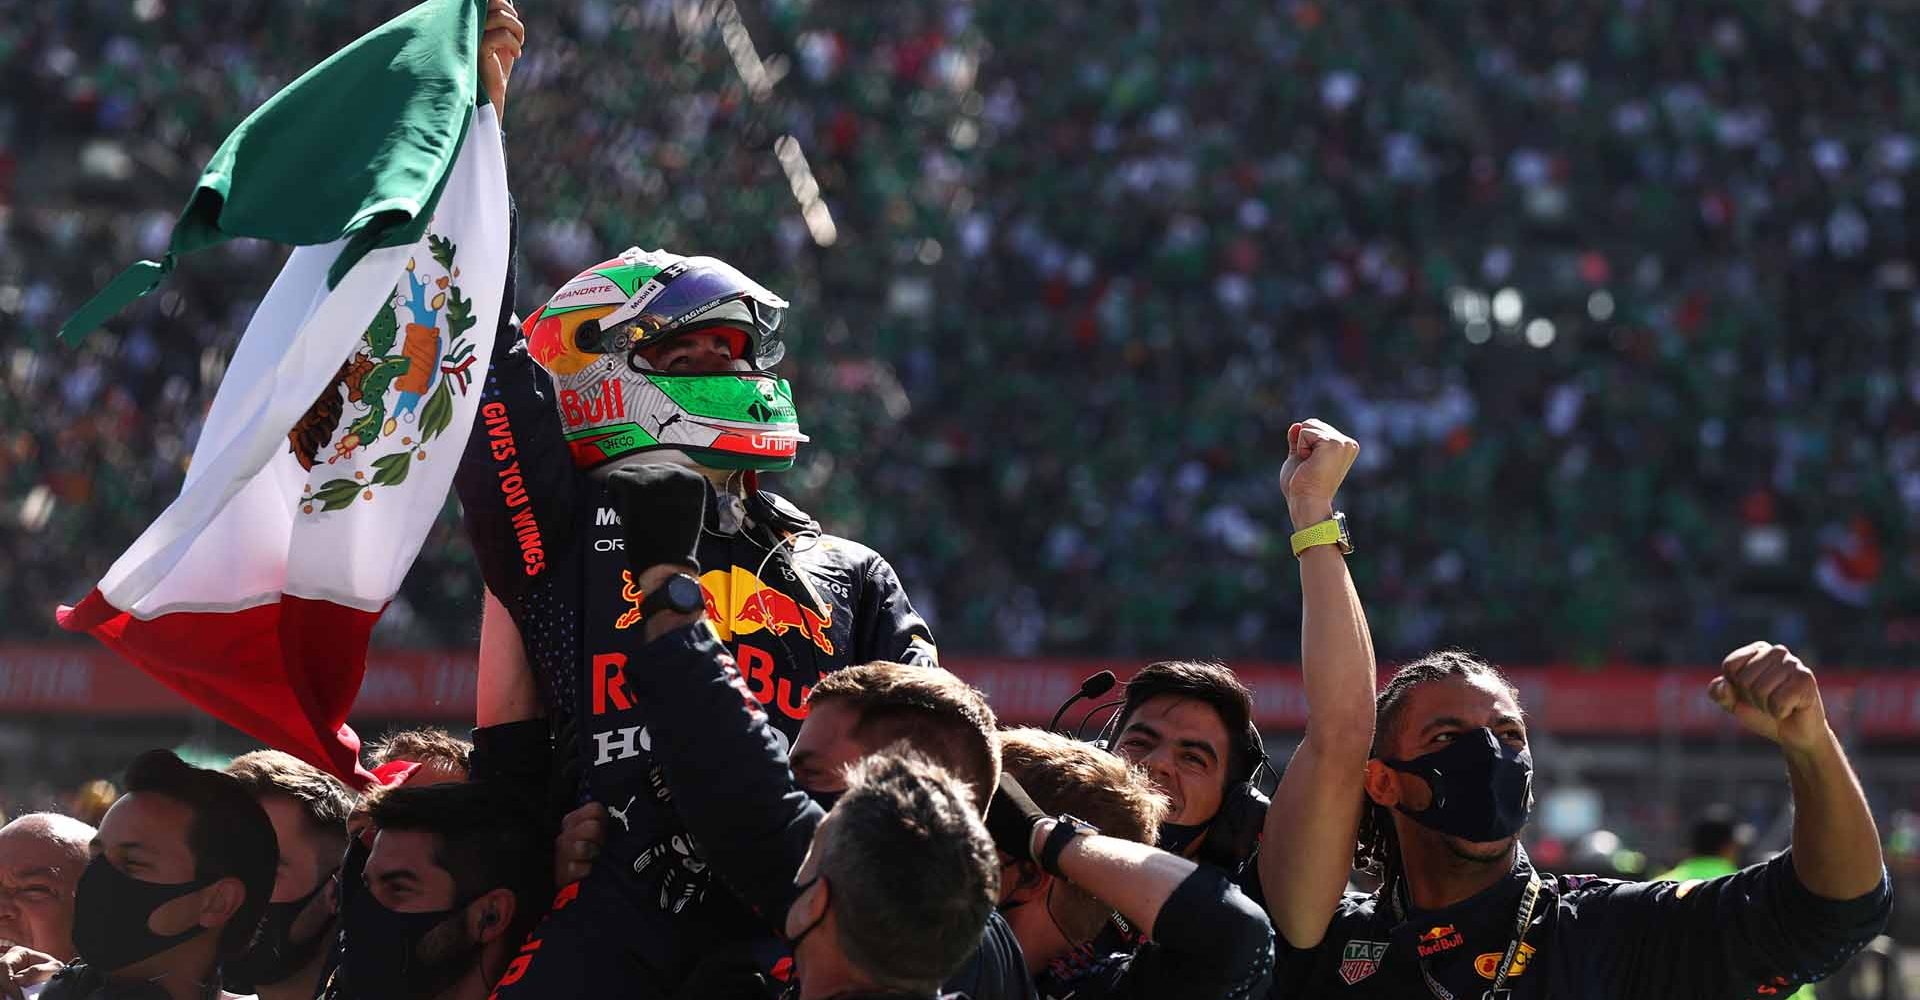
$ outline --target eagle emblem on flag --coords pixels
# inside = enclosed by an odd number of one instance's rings
[[[465,334],[476,324],[473,301],[462,292],[455,242],[431,231],[426,238],[432,264],[410,257],[402,278],[365,330],[354,353],[340,367],[332,381],[288,434],[289,450],[309,473],[321,464],[346,463],[351,475],[338,475],[315,488],[310,482],[298,501],[303,515],[344,509],[357,498],[372,500],[377,488],[398,485],[407,478],[412,462],[427,460],[425,445],[446,430],[452,421],[456,394],[463,398],[470,389],[476,346]]]

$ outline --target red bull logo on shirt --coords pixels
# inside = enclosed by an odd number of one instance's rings
[[[1464,936],[1459,933],[1454,924],[1434,926],[1419,936],[1417,951],[1418,955],[1423,958],[1454,949],[1464,944]]]
[[[744,567],[736,566],[727,569],[711,570],[701,575],[701,582],[710,598],[710,615],[722,639],[731,640],[763,631],[782,638],[796,632],[825,654],[832,655],[836,650],[828,631],[832,625],[832,606],[824,601],[798,599],[764,582],[753,572]]]
[[[700,578],[707,618],[718,638],[732,645],[739,671],[753,700],[792,719],[805,719],[810,686],[776,675],[776,658],[763,641],[757,645],[736,640],[759,633],[766,633],[785,644],[791,634],[808,641],[823,654],[833,655],[837,647],[829,633],[833,623],[832,604],[799,599],[762,581],[753,571],[737,566],[705,572]],[[645,596],[631,572],[623,569],[621,597],[627,608],[614,620],[616,629],[629,630],[641,623],[640,608]],[[799,580],[804,588],[807,579],[802,575]],[[624,654],[614,654],[624,663]]]
[[[763,582],[752,572],[739,566],[706,572],[700,577],[708,617],[723,641],[763,631],[782,637],[796,631],[823,653],[832,656],[837,648],[828,633],[832,623],[832,605],[820,601],[821,613],[786,593]],[[615,620],[615,628],[625,630],[640,624],[640,606],[645,597],[629,570],[622,570],[622,599],[630,606]]]

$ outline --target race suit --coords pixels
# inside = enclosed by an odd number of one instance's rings
[[[766,940],[764,929],[724,887],[714,885],[706,863],[676,815],[624,672],[642,637],[639,590],[624,556],[620,517],[600,478],[575,469],[546,372],[529,357],[516,321],[504,319],[456,487],[485,582],[517,624],[568,771],[563,790],[604,803],[611,817],[606,844],[589,877],[564,889],[495,994],[503,996],[667,996],[714,942]],[[867,547],[820,532],[817,523],[781,498],[752,489],[744,498],[722,497],[696,549],[709,616],[783,740],[790,743],[807,711],[806,698],[819,676],[844,666],[880,660],[936,665],[931,636],[887,562]],[[756,945],[772,962],[778,951]]]

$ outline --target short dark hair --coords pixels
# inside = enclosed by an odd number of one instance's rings
[[[1406,699],[1411,690],[1428,683],[1456,679],[1488,679],[1502,687],[1518,701],[1518,690],[1504,674],[1481,658],[1465,650],[1447,649],[1433,652],[1398,669],[1376,696],[1376,724],[1370,757],[1379,758],[1396,738],[1403,719]],[[1363,809],[1356,848],[1355,869],[1383,875],[1398,861],[1391,815],[1363,793]]]
[[[1148,664],[1127,681],[1124,702],[1117,716],[1115,732],[1123,730],[1138,709],[1151,699],[1168,695],[1200,701],[1212,707],[1221,720],[1229,739],[1227,777],[1229,783],[1249,780],[1256,766],[1266,758],[1263,740],[1253,720],[1254,704],[1251,692],[1230,668],[1218,662],[1192,661],[1164,661]]]
[[[356,804],[355,794],[339,779],[287,753],[276,750],[259,750],[242,755],[229,763],[225,770],[258,800],[268,795],[281,795],[297,803],[304,812],[312,833],[339,839],[344,849],[348,819]]]
[[[994,846],[963,782],[946,769],[901,743],[853,764],[847,791],[835,806],[820,849],[819,873],[828,881],[830,910],[836,917],[838,943],[847,960],[885,989],[932,993],[976,950],[998,895],[998,864]]]
[[[370,797],[370,818],[376,830],[417,831],[434,834],[438,838],[432,860],[452,876],[457,904],[463,904],[497,888],[508,888],[515,897],[514,917],[507,930],[509,938],[517,940],[533,928],[551,894],[551,841],[536,818],[506,793],[491,785],[476,783],[449,783],[433,785],[389,787]]]
[[[221,931],[217,954],[222,960],[242,953],[253,939],[272,894],[279,858],[277,841],[268,815],[237,779],[222,772],[190,765],[170,751],[157,749],[142,753],[129,764],[121,782],[128,793],[159,794],[184,804],[193,815],[185,838],[194,859],[196,879],[238,878],[244,888],[244,900]]]
[[[1746,846],[1752,832],[1737,821],[1731,808],[1724,805],[1715,805],[1708,808],[1691,828],[1689,840],[1693,857],[1718,855],[1730,846]]]
[[[1015,728],[1000,733],[1004,773],[1014,777],[1035,803],[1049,814],[1069,813],[1098,827],[1104,835],[1151,845],[1157,843],[1158,829],[1169,807],[1166,799],[1156,791],[1146,774],[1120,757],[1073,738],[1037,728]],[[1091,939],[1108,917],[1112,909],[1077,887],[1059,883],[1053,891],[1057,898],[1050,904],[1061,923],[1061,930],[1076,940]]]
[[[470,771],[470,760],[473,749],[472,743],[438,727],[420,727],[390,732],[369,743],[366,749],[371,766],[376,767],[395,760],[436,766],[465,775]]]
[[[983,694],[944,668],[877,662],[843,669],[824,675],[810,692],[809,706],[836,700],[854,709],[860,717],[852,732],[871,748],[904,742],[937,761],[965,781],[975,800],[975,810],[983,814],[998,782],[1000,767],[996,716]]]
[[[1497,684],[1518,700],[1518,690],[1503,673],[1478,656],[1464,650],[1448,649],[1434,652],[1400,667],[1376,696],[1376,721],[1374,741],[1370,756],[1378,757],[1396,738],[1403,719],[1406,696],[1411,690],[1427,683],[1452,679],[1487,679]]]

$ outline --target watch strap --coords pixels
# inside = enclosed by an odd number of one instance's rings
[[[1043,871],[1060,878],[1066,877],[1058,868],[1059,858],[1071,841],[1077,837],[1095,832],[1095,828],[1081,820],[1068,814],[1063,814],[1055,818],[1055,824],[1045,840],[1036,860]]]
[[[1291,537],[1292,553],[1297,557],[1307,549],[1323,545],[1337,545],[1340,541],[1342,532],[1338,518],[1329,518],[1295,532]]]
[[[700,607],[683,607],[672,600],[672,592],[675,582],[682,580],[690,581],[697,589],[699,582],[685,572],[670,577],[652,591],[644,596],[638,610],[642,621],[648,620],[657,613],[664,610],[682,613],[691,613]]]

